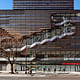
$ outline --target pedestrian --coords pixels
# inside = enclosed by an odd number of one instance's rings
[[[44,67],[43,69],[44,73],[46,69]]]
[[[32,69],[30,69],[30,75],[33,76],[32,71]]]
[[[63,70],[65,73],[65,68]]]
[[[56,68],[55,67],[54,72],[56,72]]]
[[[50,72],[50,68],[48,68],[49,73]]]

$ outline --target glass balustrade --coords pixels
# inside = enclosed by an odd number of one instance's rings
[[[57,34],[55,34],[56,32],[53,28],[51,32],[51,37],[53,37]]]
[[[36,35],[34,35],[33,43],[36,42],[38,42],[38,36]]]
[[[51,37],[51,30],[45,30],[42,35],[43,35],[43,40],[46,39],[50,39]]]
[[[71,30],[72,26],[72,24],[70,23],[68,24],[64,24],[64,31],[65,33],[69,33],[72,32],[72,28]]]
[[[27,45],[31,45],[33,40],[32,41],[32,37],[31,37],[27,39]]]
[[[37,41],[40,42],[42,41],[42,34],[37,34]]]
[[[36,42],[37,37],[38,36],[34,35],[32,37],[33,42],[32,40],[32,43]]]
[[[71,32],[71,27],[67,27],[67,33]]]
[[[32,43],[38,42],[42,41],[42,35],[40,34],[41,35],[36,34],[35,36],[34,34],[32,40],[33,38],[33,42]]]
[[[42,33],[42,40],[46,39],[46,32],[44,30]]]
[[[57,29],[55,30],[56,34],[57,35],[61,35],[61,29]]]
[[[61,34],[64,34],[64,27],[62,27],[61,30]]]
[[[50,39],[55,36],[59,36],[65,33],[71,33],[72,31],[72,24],[71,23],[67,23],[67,21],[64,25],[60,26],[55,26],[55,28],[51,29],[47,29],[45,30],[44,28],[43,32],[39,33],[40,34],[37,33],[31,36],[28,40],[28,44],[30,45],[36,42],[41,42],[41,41],[46,39]]]
[[[49,40],[52,36],[51,35],[51,30],[48,30],[47,33],[47,37]]]

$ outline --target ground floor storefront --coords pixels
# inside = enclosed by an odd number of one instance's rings
[[[14,69],[14,71],[30,71],[31,68],[33,71],[45,71],[43,72],[47,71],[51,72],[62,71],[62,72],[66,71],[69,72],[67,71],[74,72],[80,72],[80,65],[26,65],[28,66],[24,65],[15,64]],[[10,71],[10,68],[11,70],[10,64],[0,64],[0,71]]]
[[[18,71],[16,72],[21,71],[31,71],[29,70],[36,71],[41,71],[46,72],[44,71],[54,72],[59,71],[66,72],[70,71],[68,72],[80,72],[80,58],[44,58],[39,60],[39,61],[35,58],[26,58],[28,59],[24,58],[17,58],[13,64],[13,70],[14,72]],[[11,69],[11,64],[7,62],[7,60],[3,61],[0,61],[0,71],[9,71],[10,73]]]
[[[27,65],[27,68],[26,65],[18,65],[17,63],[16,67],[16,71],[24,71],[28,70],[33,69],[33,71],[45,71],[43,72],[47,71],[51,72],[62,71],[62,72],[66,71],[69,72],[67,71],[74,72],[80,72],[80,65]]]

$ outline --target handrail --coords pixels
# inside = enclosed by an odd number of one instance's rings
[[[70,22],[70,20],[65,20],[60,23],[55,23],[54,22],[55,26],[60,26],[66,23],[66,22]]]

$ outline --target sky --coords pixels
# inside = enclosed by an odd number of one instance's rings
[[[0,9],[12,9],[13,7],[13,0],[0,0]],[[74,9],[76,9],[80,10],[80,0],[74,0]]]

